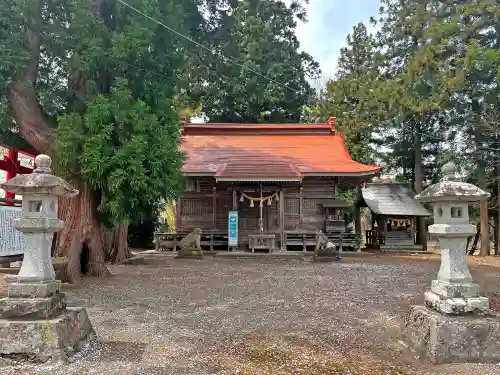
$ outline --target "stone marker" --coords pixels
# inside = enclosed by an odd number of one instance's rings
[[[448,163],[442,169],[444,177],[442,181],[429,187],[414,198],[423,202],[427,202],[433,204],[434,224],[429,227],[429,232],[438,236],[441,252],[441,263],[437,279],[432,281],[430,290],[425,293],[425,306],[414,306],[406,317],[403,335],[413,348],[436,364],[458,362],[479,362],[500,361],[500,318],[490,311],[488,298],[481,296],[479,286],[473,282],[467,263],[467,238],[475,234],[475,226],[469,223],[468,207],[469,203],[486,199],[491,195],[473,185],[459,181],[455,178],[456,169],[454,164]]]
[[[19,175],[0,185],[4,190],[22,195],[22,216],[14,221],[15,228],[23,233],[26,247],[23,261],[17,276],[5,276],[8,287],[8,297],[0,300],[0,358],[41,362],[66,360],[68,355],[81,349],[86,343],[95,338],[95,334],[84,308],[67,308],[65,295],[60,292],[61,282],[56,280],[51,255],[53,233],[63,228],[64,222],[57,218],[58,196],[69,197],[77,195],[78,191],[62,179],[51,174],[51,159],[46,155],[40,155],[35,158],[36,167],[32,174]]]

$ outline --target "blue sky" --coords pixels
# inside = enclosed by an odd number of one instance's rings
[[[368,23],[370,16],[377,15],[380,4],[380,0],[310,0],[310,3],[306,6],[308,17],[308,22],[304,24],[299,24],[297,31],[297,36],[301,44],[301,49],[309,53],[319,62],[324,76],[328,77],[334,74],[340,49],[345,45],[345,40],[347,36],[352,30],[353,26],[360,22]]]

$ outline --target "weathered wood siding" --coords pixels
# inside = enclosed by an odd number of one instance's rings
[[[333,180],[319,179],[305,179],[302,184],[303,188],[302,193],[303,198],[302,201],[302,208],[303,216],[301,229],[307,231],[324,230],[325,222],[325,214],[323,207],[320,205],[321,199],[327,199],[335,196],[335,184]]]
[[[248,184],[244,186],[229,184],[216,184],[214,178],[199,178],[195,185],[196,191],[183,193],[178,202],[178,213],[177,217],[178,231],[189,231],[197,227],[201,228],[205,231],[212,231],[223,232],[227,231],[227,223],[228,211],[234,208],[239,210],[239,224],[240,242],[243,244],[247,243],[247,234],[259,232],[259,202],[255,202],[255,207],[251,208],[248,200],[240,202],[240,192],[233,196],[233,190],[248,189],[255,191],[248,195],[257,197],[259,190],[258,184]],[[264,229],[266,233],[276,233],[278,240],[283,231],[314,231],[325,228],[325,212],[320,203],[322,199],[335,197],[335,182],[331,179],[304,179],[302,184],[284,184],[267,187],[272,191],[280,189],[283,202],[273,201],[270,206],[264,201],[263,212]]]

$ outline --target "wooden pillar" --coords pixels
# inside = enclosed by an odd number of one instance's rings
[[[217,195],[216,186],[213,186],[212,193],[212,204],[213,208],[212,223],[212,227],[215,231],[217,223],[216,222],[216,213],[217,209],[216,205],[217,201]]]
[[[300,186],[299,195],[299,227],[302,231],[303,221],[303,188],[304,187]]]
[[[237,192],[233,187],[232,196],[232,208],[233,210],[237,210],[238,208],[238,203]]]
[[[416,218],[412,217],[410,219],[410,229],[411,237],[414,245],[415,244],[416,244],[415,232],[414,227],[415,223],[415,219]]]
[[[388,227],[387,224],[387,218],[386,216],[382,216],[383,220],[383,232],[384,244],[388,245],[387,244],[386,242],[387,238]]]
[[[334,195],[335,198],[337,198],[339,192],[338,189],[339,181],[339,177],[337,177],[333,179]]]
[[[359,199],[361,194],[361,190],[360,186],[356,186],[356,203],[354,208],[355,226],[355,233],[358,234],[362,234],[361,231],[361,212],[359,204]]]
[[[280,199],[279,200],[279,230],[281,241],[280,239],[281,246],[281,250],[286,250],[284,242],[284,229],[285,225],[284,214],[284,194],[283,190],[280,190],[279,195]]]
[[[176,208],[176,216],[175,231],[177,232],[181,231],[181,225],[182,227],[181,220],[182,220],[181,209],[182,199],[180,198],[177,199]]]

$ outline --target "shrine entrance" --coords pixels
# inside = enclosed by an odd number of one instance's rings
[[[281,243],[281,240],[278,215],[279,191],[277,186],[267,185],[260,183],[257,188],[251,187],[240,187],[235,189],[239,197],[238,203],[239,221],[239,229],[240,237],[244,242],[248,242],[249,249],[253,251],[260,250],[274,251],[277,246],[277,241]]]

